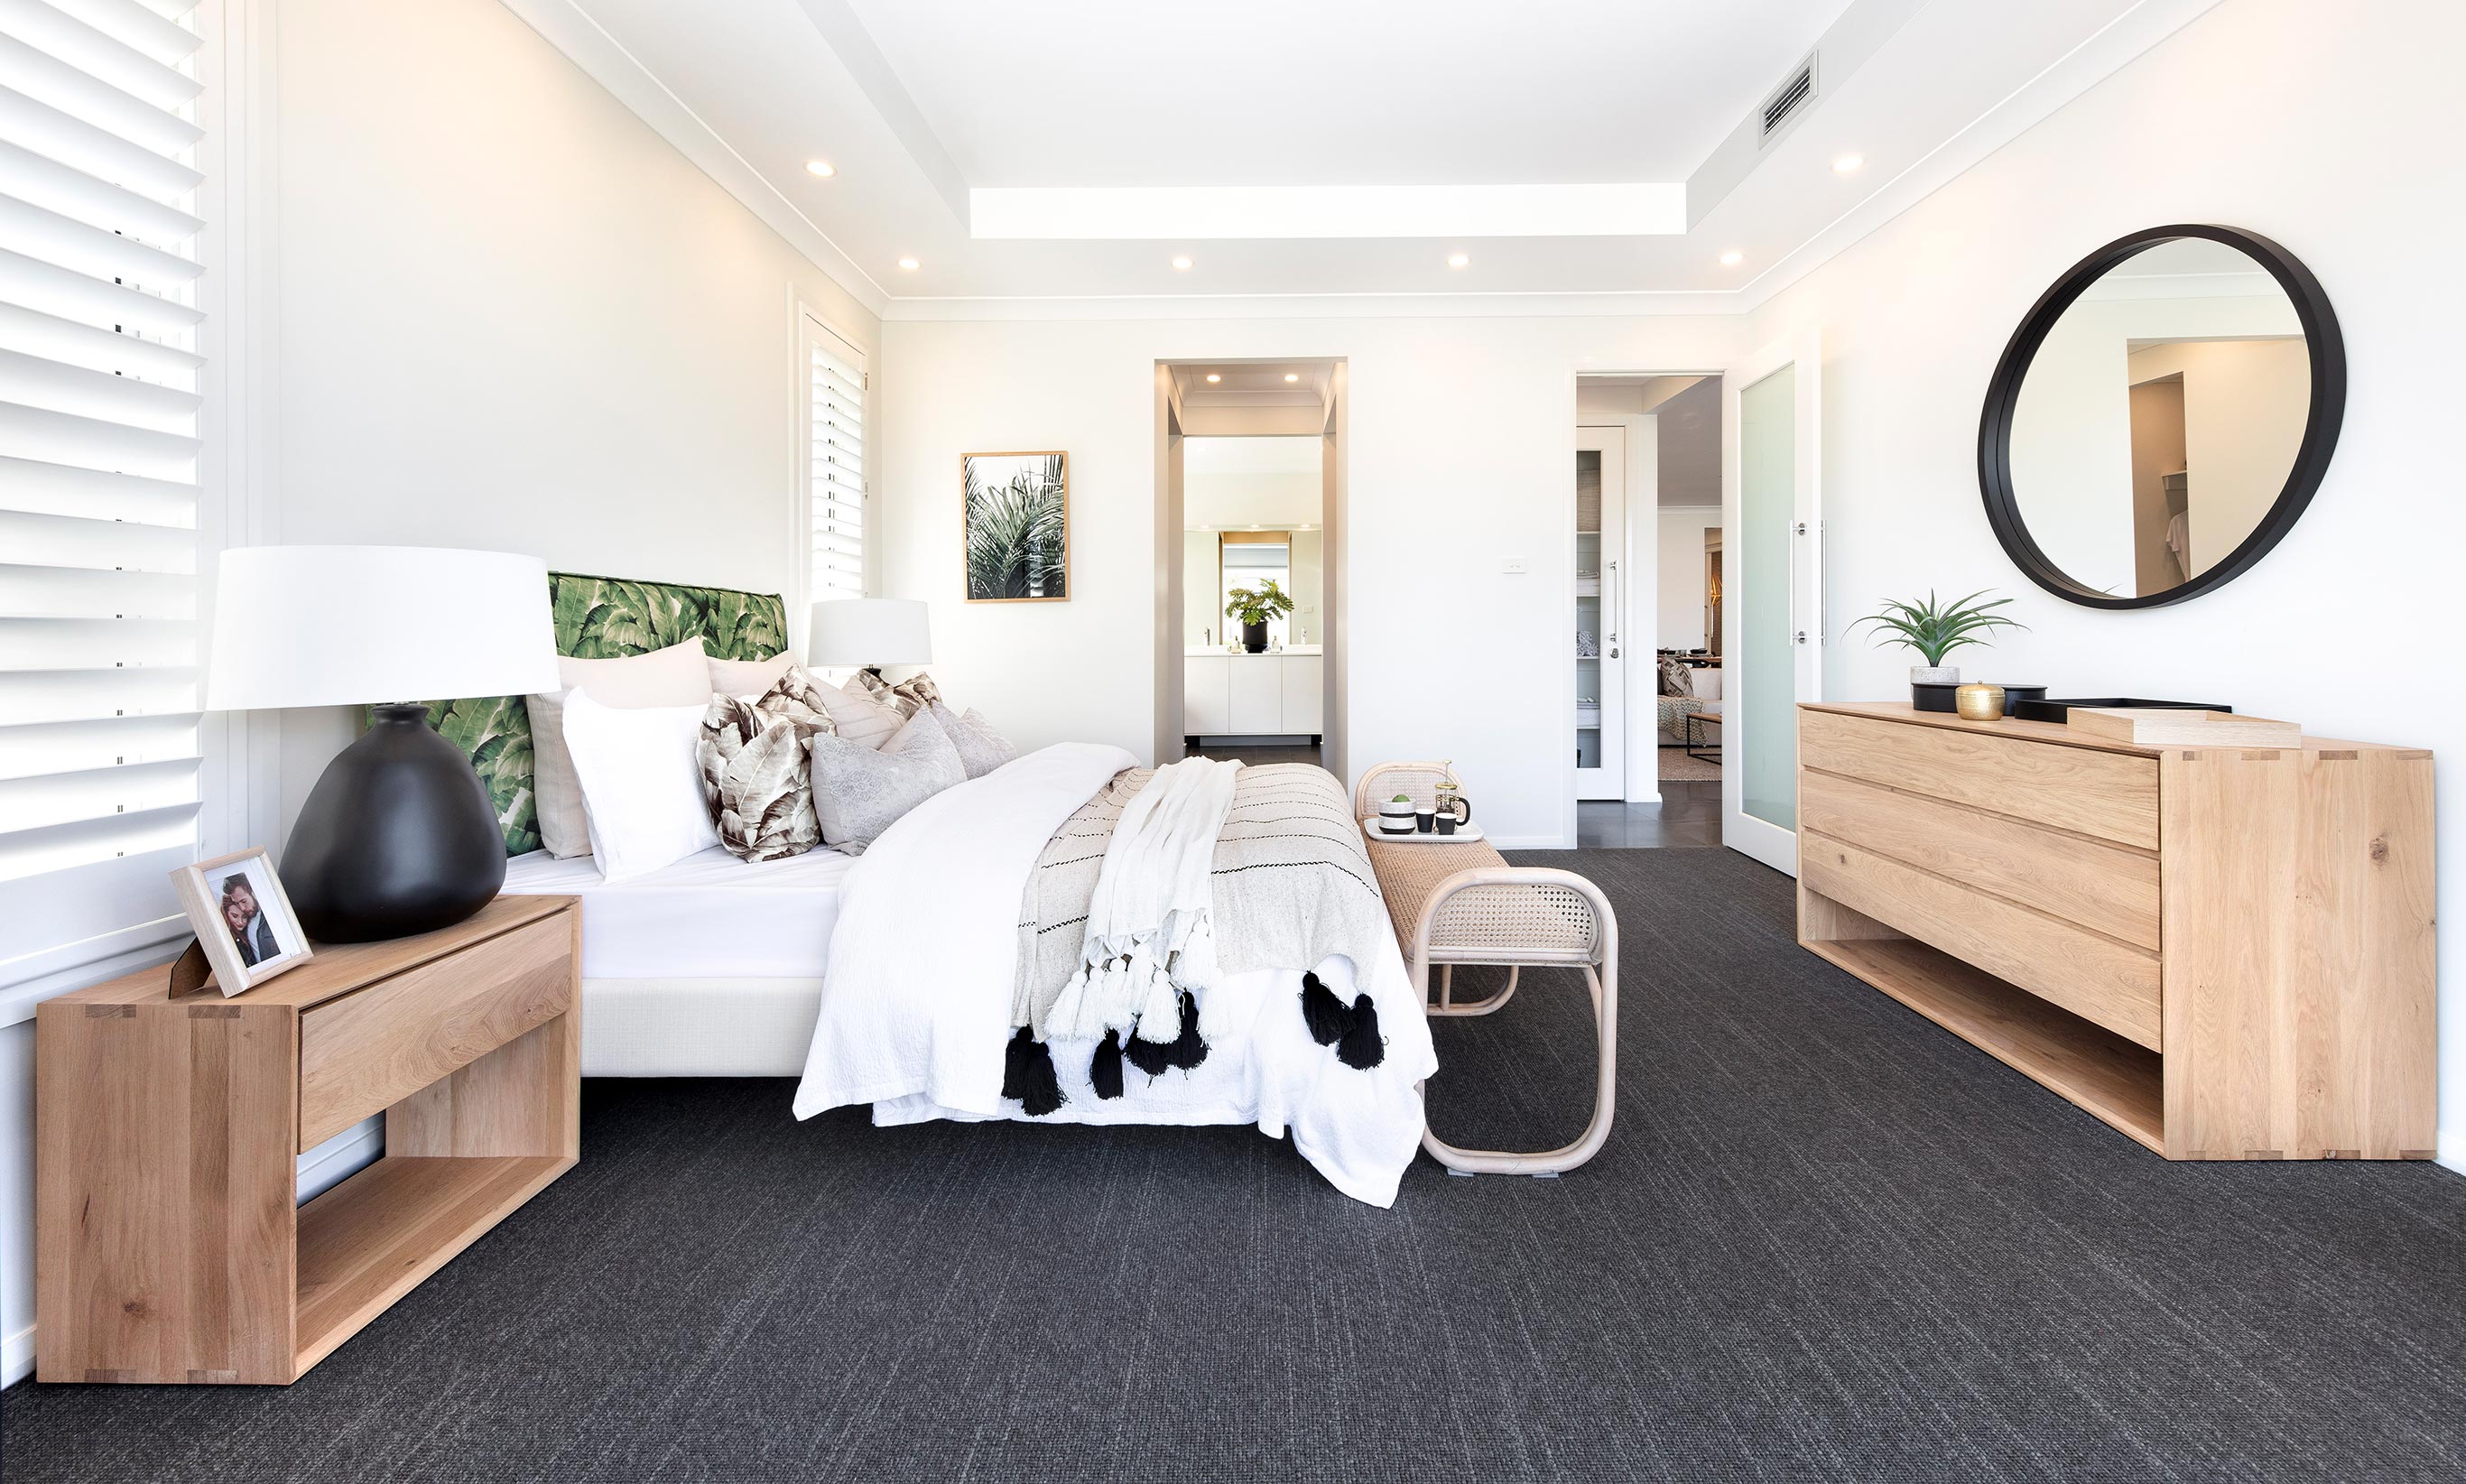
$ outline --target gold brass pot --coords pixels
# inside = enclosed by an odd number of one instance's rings
[[[2001,686],[1979,683],[1959,686],[1955,694],[1955,708],[1961,718],[1975,721],[1993,721],[2002,719],[2005,713],[2006,691]]]

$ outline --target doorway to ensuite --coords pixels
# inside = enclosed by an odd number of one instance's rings
[[[1343,364],[1321,360],[1164,362],[1157,367],[1159,587],[1157,759],[1202,754],[1255,763],[1306,762],[1341,772],[1341,646],[1340,518]]]
[[[1575,460],[1574,769],[1578,844],[1590,847],[1713,846],[1722,843],[1723,663],[1722,377],[1717,373],[1641,373],[1579,376]]]

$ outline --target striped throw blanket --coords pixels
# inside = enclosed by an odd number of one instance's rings
[[[1325,770],[1308,764],[1243,768],[1215,846],[1210,875],[1215,961],[1220,974],[1267,969],[1312,971],[1333,956],[1364,965],[1390,926],[1343,786]],[[1012,1025],[1016,1027],[1004,1095],[1020,1096],[1033,1113],[1042,1098],[1021,1094],[1040,1081],[1028,1062],[1042,1055],[1054,1004],[1079,969],[1090,906],[1112,832],[1129,801],[1149,784],[1154,770],[1125,769],[1056,831],[1031,872],[1022,897]],[[1096,1052],[1096,1084],[1102,1096],[1123,1055],[1153,1076],[1171,1067],[1198,1065],[1213,1031],[1204,991],[1183,997],[1181,1037],[1168,1046],[1140,1035],[1125,1046],[1110,1031]],[[1311,978],[1299,1007],[1321,1045],[1335,1045],[1347,1066],[1376,1067],[1382,1053],[1368,995],[1346,1007]]]

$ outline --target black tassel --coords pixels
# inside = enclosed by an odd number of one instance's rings
[[[1033,1045],[1032,1033],[1029,1027],[1020,1026],[1005,1046],[1004,1067],[1000,1096],[1006,1099],[1020,1100],[1024,1099],[1026,1070]]]
[[[1177,1039],[1170,1043],[1158,1043],[1132,1036],[1123,1053],[1133,1066],[1152,1078],[1173,1068],[1192,1069],[1205,1062],[1209,1048],[1199,1033],[1199,1016],[1194,996],[1185,991],[1178,994],[1179,1030]]]
[[[1351,1011],[1352,1024],[1344,1033],[1337,1046],[1337,1058],[1345,1065],[1356,1069],[1366,1070],[1379,1066],[1384,1061],[1384,1042],[1379,1030],[1376,1008],[1367,993],[1358,996]]]
[[[1090,1081],[1099,1099],[1115,1099],[1124,1095],[1123,1051],[1118,1032],[1109,1029],[1103,1041],[1094,1052],[1089,1068]]]
[[[1128,1043],[1122,1054],[1144,1074],[1152,1078],[1161,1075],[1172,1068],[1172,1050],[1170,1045],[1142,1040],[1133,1036]]]
[[[1057,1111],[1066,1100],[1061,1091],[1048,1046],[1033,1039],[1030,1029],[1021,1026],[1006,1047],[1002,1096],[1019,1100],[1027,1115],[1042,1116]]]
[[[1179,996],[1180,1030],[1178,1038],[1167,1047],[1169,1065],[1187,1070],[1201,1065],[1208,1055],[1208,1048],[1199,1032],[1199,1017],[1194,995],[1185,991]]]
[[[1333,1045],[1352,1028],[1353,1014],[1314,973],[1306,973],[1300,998],[1303,1015],[1314,1042],[1322,1046]]]

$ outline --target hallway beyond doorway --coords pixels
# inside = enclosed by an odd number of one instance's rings
[[[1608,801],[1578,803],[1578,844],[1580,848],[1653,848],[1719,846],[1721,842],[1720,780],[1686,780],[1663,778],[1659,786],[1663,800],[1660,804],[1633,804]]]

